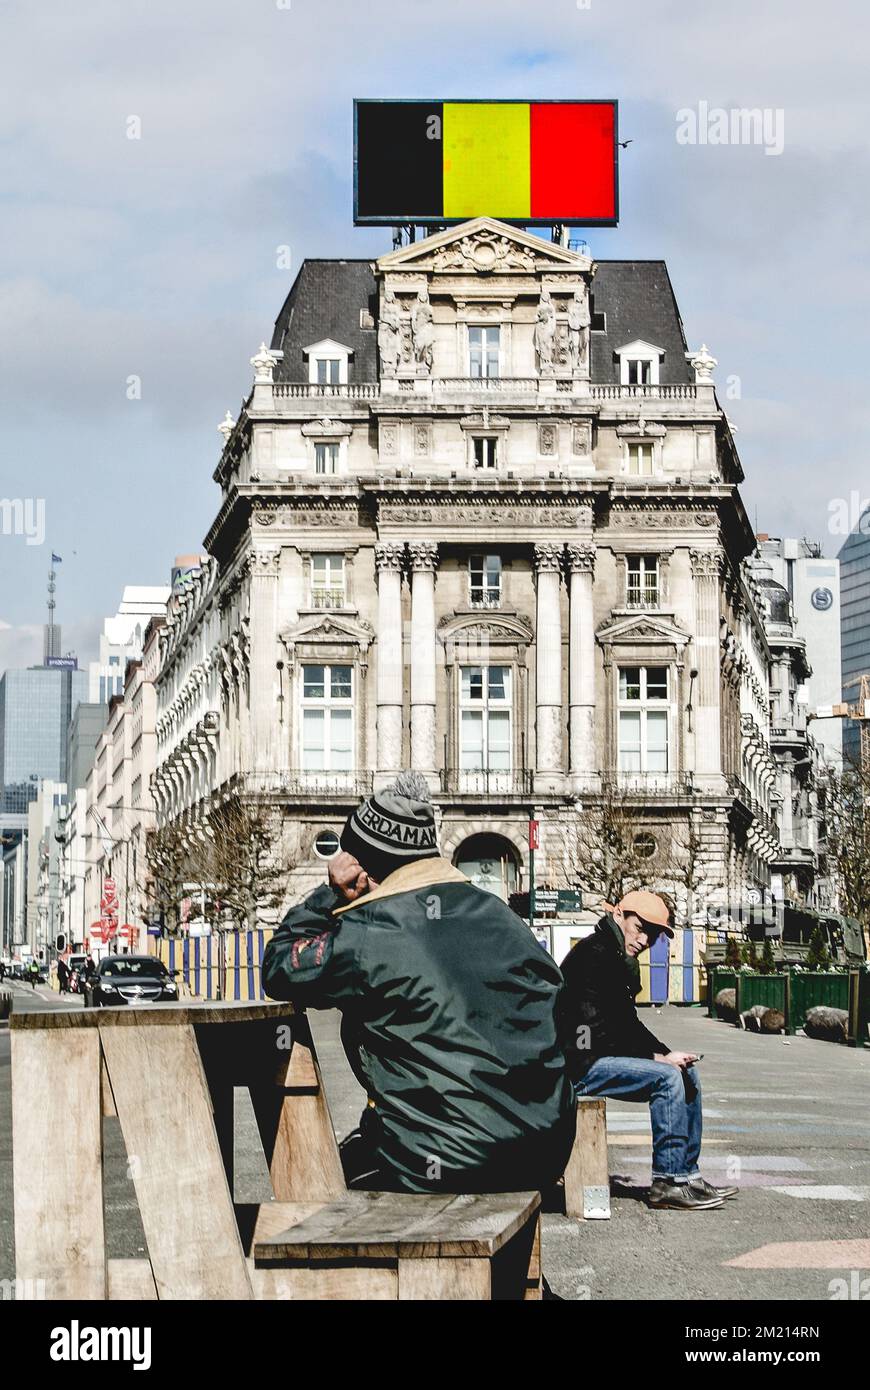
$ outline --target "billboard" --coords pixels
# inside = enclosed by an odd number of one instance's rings
[[[618,110],[616,101],[491,101],[363,100],[354,101],[354,221],[356,225],[450,224],[483,215],[522,225],[616,225],[618,220]]]

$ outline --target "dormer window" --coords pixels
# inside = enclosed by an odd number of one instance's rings
[[[308,361],[308,376],[309,384],[324,387],[335,387],[347,384],[349,377],[349,360],[352,354],[352,349],[333,340],[322,340],[303,349],[303,353]]]
[[[620,366],[620,384],[627,386],[658,386],[660,378],[660,365],[664,355],[664,350],[642,340],[636,340],[616,350]]]

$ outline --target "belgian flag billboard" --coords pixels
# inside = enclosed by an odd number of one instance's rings
[[[354,220],[356,224],[450,224],[483,215],[523,225],[616,225],[618,218],[617,101],[360,100],[354,101]]]

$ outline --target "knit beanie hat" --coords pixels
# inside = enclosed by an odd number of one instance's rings
[[[350,815],[340,837],[341,848],[356,858],[366,872],[379,883],[393,871],[411,862],[439,855],[433,807],[425,778],[418,772],[402,772],[393,784],[366,799]]]

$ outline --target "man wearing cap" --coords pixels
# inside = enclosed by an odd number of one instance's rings
[[[352,1068],[369,1096],[357,1137],[341,1149],[349,1184],[377,1190],[455,1192],[536,1190],[554,1183],[564,1170],[574,1137],[574,1099],[555,1016],[562,974],[525,925],[498,897],[475,887],[439,853],[433,808],[424,777],[404,772],[392,786],[369,797],[350,816],[340,837],[342,851],[330,863],[329,882],[289,912],[268,946],[263,959],[263,987],[272,998],[289,999],[299,1006],[342,1010],[342,1041]]]
[[[576,1094],[649,1102],[653,1135],[653,1180],[648,1201],[651,1207],[695,1211],[721,1207],[725,1198],[737,1196],[737,1188],[715,1188],[701,1177],[698,1167],[702,1129],[701,1089],[695,1054],[671,1050],[641,1023],[634,1003],[641,984],[636,959],[663,933],[673,938],[669,908],[661,896],[643,889],[627,893],[616,907],[604,903],[606,913],[591,935],[578,942],[561,964],[566,986],[560,1008],[566,1031],[566,1049]]]

